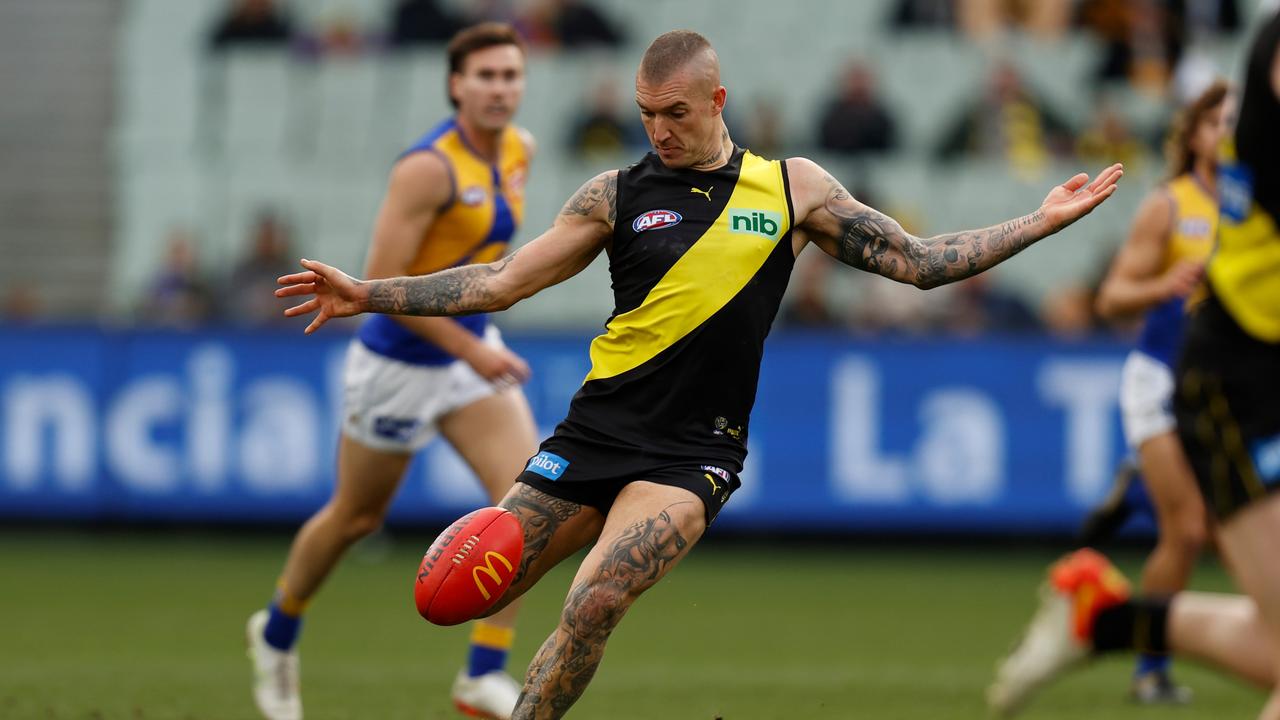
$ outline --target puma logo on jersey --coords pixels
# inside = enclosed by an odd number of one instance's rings
[[[710,192],[714,189],[714,185],[704,190],[694,187],[690,187],[690,192],[694,193],[698,193],[704,195],[709,202],[712,201],[710,196]]]
[[[709,481],[712,487],[712,494],[714,495],[719,492],[720,486],[716,482],[713,477],[710,473],[704,473],[704,477]]]

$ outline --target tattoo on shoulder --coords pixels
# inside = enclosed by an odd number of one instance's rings
[[[617,172],[607,172],[596,176],[582,185],[566,203],[560,212],[560,217],[571,216],[588,216],[595,212],[603,203],[607,203],[606,207],[608,221],[611,226],[616,218]]]

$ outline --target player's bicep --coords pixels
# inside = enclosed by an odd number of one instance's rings
[[[1172,229],[1173,201],[1165,192],[1154,192],[1144,200],[1136,215],[1128,237],[1118,253],[1108,276],[1128,280],[1140,280],[1156,276],[1163,265],[1169,237]]]
[[[452,192],[451,179],[443,160],[431,153],[420,153],[404,158],[392,171],[385,196],[375,219],[372,241],[366,263],[365,275],[369,278],[386,278],[408,274],[410,266],[418,252],[422,238],[434,222]]]

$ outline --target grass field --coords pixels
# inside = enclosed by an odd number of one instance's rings
[[[707,542],[636,606],[615,634],[596,680],[569,717],[610,719],[985,718],[981,697],[995,659],[1005,650],[1033,607],[1033,590],[1053,549],[880,547],[870,541],[773,547],[756,542]],[[242,635],[245,618],[266,600],[290,539],[284,535],[6,531],[0,542],[0,718],[79,719],[252,719]],[[411,578],[428,537],[397,535],[358,547],[314,603],[301,645],[306,718],[454,718],[446,693],[466,647],[466,628],[435,629],[417,617],[411,601]],[[1261,693],[1209,672],[1181,664],[1178,675],[1198,691],[1194,706],[1183,709],[1134,708],[1123,699],[1130,661],[1115,659],[1097,663],[1050,690],[1024,715],[1029,719],[1194,718],[1250,717],[1262,706]],[[529,594],[513,660],[522,668],[552,626],[572,572],[566,563]],[[1211,562],[1197,572],[1196,587],[1221,590],[1230,586]],[[1118,558],[1127,572],[1136,569],[1141,555],[1130,552]]]

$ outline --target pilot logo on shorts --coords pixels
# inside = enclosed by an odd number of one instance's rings
[[[674,211],[666,210],[652,210],[638,216],[633,223],[633,231],[637,233],[671,227],[679,224],[682,220],[682,215]]]
[[[484,203],[487,196],[485,189],[479,185],[467,187],[463,190],[459,196],[460,202],[466,206],[478,206]]]
[[[563,458],[553,453],[543,451],[534,456],[527,465],[526,470],[542,476],[550,480],[558,480],[570,463]]]

